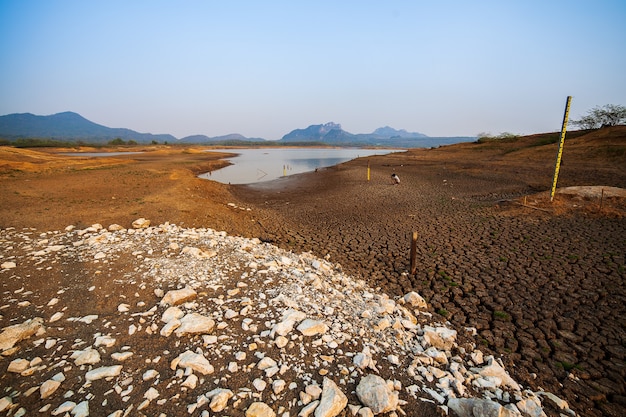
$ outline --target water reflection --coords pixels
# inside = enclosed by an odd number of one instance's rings
[[[343,148],[338,149],[316,148],[280,148],[278,149],[216,149],[211,151],[235,153],[239,155],[228,159],[233,165],[218,170],[211,173],[200,174],[201,178],[209,179],[228,184],[249,184],[274,180],[285,176],[314,171],[318,169],[336,165],[356,158],[374,155],[382,155],[402,150]]]

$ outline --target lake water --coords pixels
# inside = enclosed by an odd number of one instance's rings
[[[211,151],[234,153],[239,155],[228,159],[233,165],[209,173],[201,174],[200,178],[208,179],[227,184],[249,184],[274,180],[283,177],[296,174],[314,171],[319,168],[330,167],[356,158],[374,155],[383,155],[404,150],[343,148],[339,149],[313,148],[274,148],[270,149],[215,149]]]

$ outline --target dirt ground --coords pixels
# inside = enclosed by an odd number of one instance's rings
[[[22,150],[0,146],[0,228],[31,228],[42,231],[116,223],[126,227],[141,216],[156,224],[168,222],[185,227],[208,227],[233,234],[259,238],[295,252],[308,251],[340,263],[347,272],[366,279],[369,284],[397,296],[414,289],[426,298],[434,312],[456,325],[477,328],[476,342],[485,350],[501,355],[516,379],[535,389],[544,388],[567,400],[575,411],[583,416],[626,415],[625,375],[626,318],[626,198],[608,187],[626,188],[626,127],[622,126],[568,137],[558,181],[559,190],[574,186],[600,186],[599,193],[559,192],[552,203],[549,196],[557,147],[546,134],[504,142],[471,143],[360,159],[328,169],[252,186],[229,186],[197,178],[198,174],[222,167],[221,154],[205,153],[204,149],[157,146],[138,149],[144,153],[107,157],[69,157],[58,154],[69,150]],[[415,273],[411,275],[410,242],[413,231],[418,232]],[[393,185],[390,173],[398,173],[402,184]],[[372,174],[367,180],[368,164]]]

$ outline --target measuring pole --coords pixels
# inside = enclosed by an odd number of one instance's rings
[[[368,160],[367,171],[367,181],[370,181],[370,163]]]
[[[566,132],[567,125],[570,106],[572,97],[568,95],[567,99],[560,137],[558,150],[557,154],[555,170],[552,185],[550,201],[552,202],[555,194],[559,171],[561,163],[563,149]]]

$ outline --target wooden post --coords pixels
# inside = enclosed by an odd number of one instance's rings
[[[370,181],[370,163],[368,159],[367,172],[367,181]]]
[[[605,188],[602,188],[601,193],[600,210],[601,212],[603,208],[604,189]]]
[[[411,275],[415,275],[417,267],[416,262],[417,240],[418,236],[418,232],[414,231],[412,235],[411,247],[410,258],[410,265]]]

